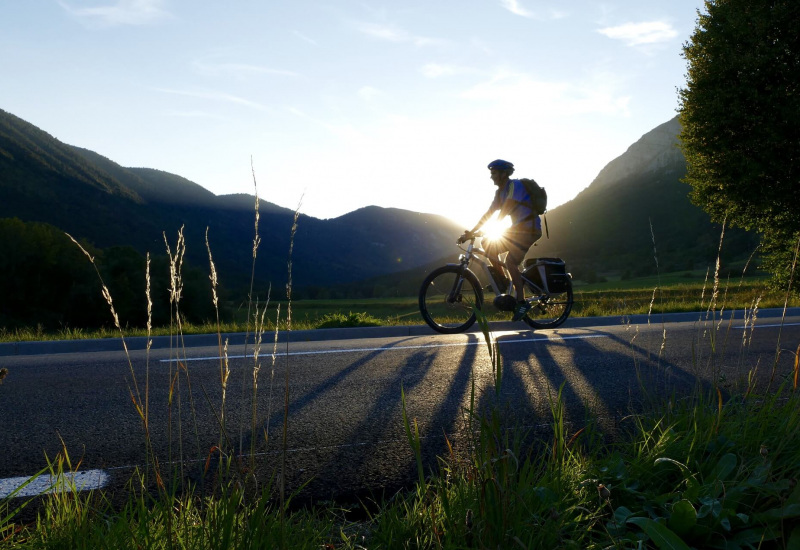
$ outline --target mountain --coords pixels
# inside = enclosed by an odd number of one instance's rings
[[[675,169],[679,172],[685,172],[685,163],[683,155],[679,147],[679,135],[681,128],[677,117],[674,118],[650,131],[629,147],[625,153],[608,163],[599,173],[589,187],[595,190],[612,186],[621,182],[632,176],[657,173],[660,169]]]
[[[220,280],[230,288],[246,288],[249,282],[252,260],[255,196],[243,195],[217,196],[183,177],[154,169],[124,167],[92,151],[68,145],[10,113],[0,110],[0,218],[18,218],[24,222],[45,222],[101,248],[129,245],[140,253],[164,254],[164,234],[174,246],[178,230],[183,226],[187,245],[186,258],[196,266],[208,266],[205,237],[206,227]],[[424,264],[452,252],[454,239],[462,229],[446,218],[394,209],[370,207],[327,221],[300,214],[293,249],[293,283],[298,287],[350,282]],[[287,277],[287,263],[294,212],[260,199],[259,245],[256,272],[256,288],[282,287]]]
[[[550,238],[542,237],[530,255],[563,257],[579,276],[583,272],[611,272],[635,274],[650,274],[656,271],[656,261],[661,272],[679,271],[713,266],[718,252],[721,227],[712,223],[706,213],[691,203],[688,196],[690,186],[681,182],[686,173],[686,161],[678,145],[680,123],[676,117],[645,134],[624,153],[606,165],[591,184],[572,200],[547,213],[546,218]],[[725,263],[745,261],[758,245],[757,236],[740,230],[726,228],[721,257]]]
[[[178,230],[184,226],[188,261],[197,266],[207,266],[206,229],[221,282],[238,295],[250,284],[255,196],[243,194],[218,196],[182,177],[151,168],[125,168],[95,152],[62,143],[51,135],[0,109],[0,217],[47,223],[101,248],[127,245],[142,253],[162,254],[165,249],[164,234],[174,244]],[[657,267],[663,272],[706,267],[716,260],[720,228],[688,200],[689,186],[680,182],[686,171],[685,159],[677,145],[680,126],[676,117],[645,134],[622,155],[608,163],[589,186],[570,201],[546,213],[549,237],[543,237],[529,255],[563,257],[576,278],[590,279],[598,274],[651,274]],[[400,292],[410,293],[429,268],[455,259],[454,239],[463,228],[440,216],[370,206],[327,221],[300,214],[294,242],[292,261],[293,282],[297,290],[335,288],[337,295],[364,295]],[[256,289],[281,288],[285,282],[294,212],[261,199]],[[723,249],[723,262],[743,262],[758,244],[755,235],[727,229]],[[551,189],[558,182],[540,182]]]
[[[549,211],[545,216],[550,238],[544,235],[527,254],[536,257],[562,257],[575,278],[588,282],[606,275],[636,276],[688,270],[714,268],[719,249],[721,226],[711,223],[709,216],[688,200],[690,187],[680,181],[686,174],[685,159],[679,147],[680,124],[677,117],[648,132],[602,169],[592,183],[572,200]],[[326,292],[335,297],[370,290],[376,295],[388,295],[395,291],[405,295],[416,293],[416,282],[422,280],[427,272],[454,258],[452,253],[449,258],[400,272],[379,276],[359,283],[358,287],[343,284]],[[757,235],[726,227],[721,256],[723,268],[744,265],[758,245]],[[539,182],[546,187],[551,187],[558,182]]]

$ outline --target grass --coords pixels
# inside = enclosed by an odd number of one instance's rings
[[[651,548],[680,550],[692,548],[800,548],[800,392],[800,345],[791,372],[773,373],[780,386],[758,387],[750,378],[724,398],[720,389],[697,389],[690,395],[655,396],[643,387],[650,401],[621,420],[621,435],[609,443],[590,418],[581,427],[567,423],[561,389],[546,396],[551,412],[549,428],[533,434],[510,427],[498,403],[478,410],[484,392],[494,393],[487,402],[500,403],[504,367],[485,316],[478,314],[491,363],[492,383],[478,391],[473,370],[469,405],[462,410],[465,440],[457,447],[449,442],[434,471],[425,471],[422,461],[422,443],[416,421],[408,416],[402,391],[402,423],[417,466],[416,484],[386,500],[364,503],[360,517],[333,503],[298,509],[285,489],[290,368],[288,355],[283,397],[274,378],[277,343],[265,354],[270,330],[301,328],[300,316],[317,326],[365,325],[403,318],[401,313],[352,313],[365,303],[348,303],[347,314],[334,303],[291,302],[291,247],[286,303],[253,304],[244,329],[252,338],[254,360],[241,388],[231,388],[223,323],[210,324],[219,336],[221,398],[215,403],[201,384],[202,393],[220,428],[219,443],[204,460],[209,486],[186,483],[185,463],[201,454],[193,448],[197,422],[189,369],[179,361],[170,367],[167,430],[170,446],[166,457],[156,456],[151,440],[149,420],[149,363],[144,380],[136,380],[132,366],[127,381],[132,403],[141,421],[148,461],[131,478],[123,497],[99,491],[79,492],[70,480],[81,464],[73,464],[65,446],[42,473],[54,480],[54,490],[34,501],[11,497],[0,500],[0,545],[4,548],[224,549],[231,548],[385,549],[404,548],[458,549],[467,548]],[[654,288],[604,290],[581,287],[576,299],[584,314],[644,313],[663,310],[752,308],[787,304],[787,293],[771,295],[756,281],[720,282],[716,275],[711,283],[667,285],[662,278]],[[173,271],[171,279],[173,322],[166,330],[179,337],[192,331],[180,317],[181,234],[173,251],[167,243]],[[258,431],[257,391],[269,391],[268,427],[273,398],[283,404],[283,422],[276,434]],[[281,475],[256,480],[254,444],[262,437],[265,444],[275,438],[281,451],[272,469]],[[234,426],[225,395],[241,391],[244,421]],[[124,339],[132,334],[121,326],[101,278],[101,283],[115,322],[114,334]],[[402,313],[410,302],[380,300],[379,306]],[[259,241],[257,215],[253,248],[254,264]],[[214,263],[209,250],[212,285],[216,286]],[[707,339],[711,354],[725,354]],[[251,448],[243,448],[243,433],[248,433]],[[148,325],[145,336],[157,333]],[[266,314],[276,310],[274,323]]]
[[[708,309],[712,285],[702,279],[688,282],[680,273],[673,277],[665,276],[661,285],[653,278],[580,285],[575,287],[575,303],[571,317],[585,317],[697,311]],[[416,297],[339,300],[296,300],[292,302],[293,314],[292,327],[297,330],[361,326],[389,326],[422,324]],[[785,306],[785,292],[770,288],[762,277],[721,282],[726,309],[742,310],[752,308],[756,301],[761,309]],[[22,329],[8,330],[0,326],[0,342],[112,338],[120,336],[117,327],[92,330],[66,327],[55,331],[48,331],[41,326]],[[244,333],[248,329],[247,315],[244,311],[239,322],[210,322],[203,324],[182,323],[182,334]],[[147,327],[125,327],[127,336],[148,336]],[[170,335],[170,327],[152,327],[150,333],[154,335]],[[285,312],[288,305],[285,300],[273,300],[271,304],[274,311],[280,306]],[[508,320],[508,314],[489,312],[490,320]],[[276,328],[276,322],[267,317],[265,329],[269,333]],[[788,306],[800,306],[798,298],[791,297]],[[277,323],[279,329],[286,330],[285,320]]]

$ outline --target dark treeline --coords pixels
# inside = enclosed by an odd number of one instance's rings
[[[48,224],[22,221],[15,218],[0,218],[0,328],[11,329],[40,326],[46,330],[65,328],[96,328],[114,325],[110,309],[102,295],[100,280],[91,262],[64,232]],[[82,245],[94,258],[98,269],[112,296],[114,307],[123,326],[144,327],[147,321],[146,279],[146,258],[131,247],[124,246],[99,249],[83,241]],[[208,272],[184,263],[182,273],[183,289],[180,310],[184,319],[190,322],[202,322],[215,319]],[[166,326],[170,323],[169,258],[164,254],[151,257],[150,274],[153,326]]]

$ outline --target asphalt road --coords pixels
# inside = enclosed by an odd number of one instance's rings
[[[285,481],[289,491],[305,485],[298,499],[344,499],[395,490],[416,479],[416,466],[402,420],[401,391],[405,393],[407,414],[418,423],[427,468],[449,452],[445,434],[457,451],[465,449],[468,430],[464,408],[469,406],[474,382],[476,406],[485,411],[497,406],[507,424],[529,428],[532,442],[547,440],[551,420],[550,399],[561,389],[569,427],[573,431],[591,421],[604,436],[614,438],[623,418],[642,404],[642,387],[654,396],[685,395],[698,385],[720,384],[724,390],[733,389],[756,365],[762,385],[791,373],[800,340],[800,311],[791,309],[785,319],[780,311],[761,311],[754,328],[740,319],[709,321],[700,313],[629,318],[571,319],[561,329],[535,332],[520,324],[492,325],[503,365],[502,387],[496,393],[489,351],[481,333],[441,336],[424,327],[299,332],[281,335],[273,362],[273,335],[266,335],[260,352],[254,415],[253,410],[254,359],[252,342],[245,350],[240,335],[231,335],[228,352],[230,370],[222,412],[221,364],[216,338],[187,338],[185,348],[175,349],[160,339],[148,353],[140,340],[129,340],[129,354],[123,353],[120,341],[0,345],[0,366],[9,370],[0,388],[0,434],[5,447],[0,456],[0,480],[35,473],[65,445],[74,464],[107,472],[112,486],[122,486],[145,461],[145,436],[131,394],[149,403],[150,439],[164,471],[182,465],[185,476],[200,479],[207,457],[217,458],[216,445],[243,451],[245,463],[254,462],[260,484],[282,469],[281,457],[285,457]],[[288,380],[288,419],[284,454],[282,437]]]

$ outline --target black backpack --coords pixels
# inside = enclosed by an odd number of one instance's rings
[[[531,207],[535,215],[541,215],[545,213],[547,209],[547,194],[544,188],[540,186],[532,179],[523,178],[519,180],[525,187],[531,200]]]

